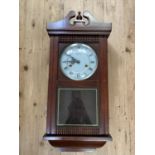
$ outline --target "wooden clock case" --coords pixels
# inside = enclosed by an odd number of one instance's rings
[[[107,141],[111,141],[112,139],[109,133],[108,124],[108,79],[107,44],[107,39],[110,34],[112,27],[112,23],[103,23],[97,22],[95,18],[87,11],[84,12],[82,16],[79,11],[77,17],[75,11],[70,11],[66,17],[62,20],[48,24],[47,29],[48,33],[50,37],[50,55],[49,78],[48,93],[47,116],[47,121],[46,134],[44,135],[44,139],[49,141],[51,145],[58,148],[62,151],[85,151],[95,149],[104,145]],[[93,127],[91,126],[58,126],[56,121],[57,119],[57,88],[97,88],[98,92],[99,104],[98,112],[99,122],[98,126]],[[59,62],[59,58],[62,51],[66,47],[73,43],[85,43],[92,47],[95,50],[98,57],[98,67],[94,75],[86,80],[80,81],[74,81],[64,76],[60,69]]]

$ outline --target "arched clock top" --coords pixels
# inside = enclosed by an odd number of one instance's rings
[[[98,22],[92,14],[88,11],[84,11],[83,14],[80,12],[76,13],[75,11],[70,11],[67,16],[63,19],[56,22],[51,22],[47,24],[47,30],[49,35],[58,35],[64,33],[62,34],[76,34],[81,35],[84,33],[90,35],[105,35],[108,37],[112,29],[112,23]],[[67,33],[66,32],[67,30]]]

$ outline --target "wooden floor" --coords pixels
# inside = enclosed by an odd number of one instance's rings
[[[134,155],[134,19],[134,0],[20,0],[20,79],[20,155],[98,155]],[[103,147],[91,153],[61,153],[47,143],[49,142],[44,141],[42,137],[45,132],[46,118],[47,89],[48,81],[49,50],[49,38],[46,31],[46,22],[60,20],[67,14],[69,10],[81,11],[88,10],[100,21],[112,22],[113,26],[112,32],[109,38],[109,94],[110,108],[109,106],[110,114],[110,132],[113,137],[113,141],[108,143]]]

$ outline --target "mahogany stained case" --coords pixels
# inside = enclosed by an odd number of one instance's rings
[[[47,121],[46,134],[44,135],[44,139],[48,140],[51,145],[56,147],[64,151],[85,151],[94,149],[103,146],[107,141],[111,141],[112,139],[109,133],[108,106],[108,72],[107,43],[107,39],[110,34],[112,27],[112,23],[107,23],[97,22],[95,18],[87,11],[84,12],[82,16],[79,11],[77,17],[75,11],[70,11],[66,17],[62,20],[48,24],[47,29],[48,33],[50,37],[50,55],[49,76],[48,93],[47,116]],[[95,72],[92,76],[87,79],[78,81],[67,78],[61,71],[59,61],[63,50],[68,46],[75,43],[80,43],[89,45],[95,51],[98,58],[98,66]]]

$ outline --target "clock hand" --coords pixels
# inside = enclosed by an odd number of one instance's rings
[[[73,64],[74,65],[76,62],[72,60],[73,61],[63,61],[63,63],[67,63],[67,65],[69,65],[71,68]],[[69,63],[70,64],[68,64],[68,63]]]
[[[79,64],[81,62],[79,60],[75,59],[73,59],[73,62]]]
[[[74,61],[63,61],[63,63],[70,62],[72,63]]]
[[[73,62],[76,63],[78,63],[79,65],[80,61],[76,59],[72,56],[68,54],[65,54],[70,57],[71,57]]]

